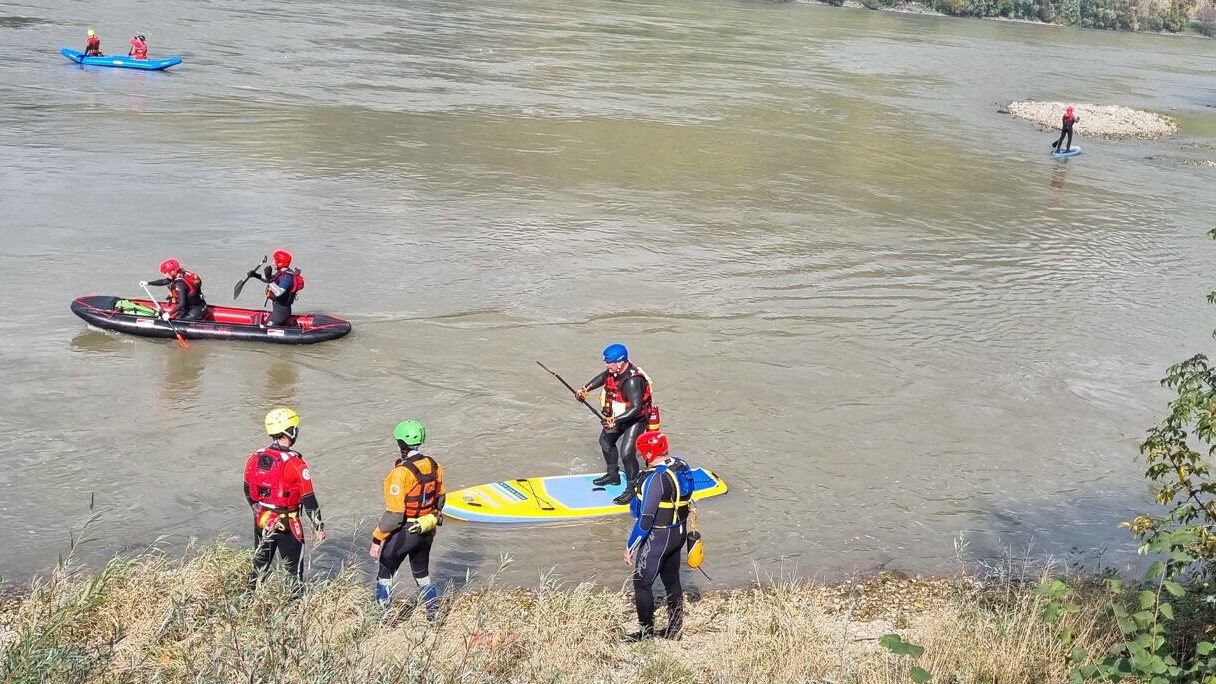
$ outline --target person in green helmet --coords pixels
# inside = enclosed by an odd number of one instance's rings
[[[422,602],[430,619],[438,616],[438,591],[429,578],[429,559],[436,526],[441,524],[445,495],[441,465],[418,450],[427,437],[424,426],[416,420],[407,420],[398,424],[393,433],[400,452],[394,467],[384,481],[385,509],[379,524],[373,533],[369,555],[379,561],[376,592],[377,601],[385,611],[391,606],[390,596],[393,576],[408,557],[412,575],[419,588]]]

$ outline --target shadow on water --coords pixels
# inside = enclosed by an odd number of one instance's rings
[[[105,332],[90,328],[86,328],[73,336],[70,342],[73,351],[89,353],[109,353],[129,348],[132,342],[131,338]]]
[[[298,403],[300,378],[298,365],[276,357],[266,368],[265,375],[265,384],[263,395],[270,403],[278,405],[294,405]]]
[[[180,353],[166,354],[164,379],[160,395],[162,399],[175,403],[192,403],[198,395],[202,375],[209,353],[204,346],[196,345],[188,349],[182,349]]]

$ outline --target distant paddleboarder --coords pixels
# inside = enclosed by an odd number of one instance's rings
[[[1062,153],[1071,151],[1071,143],[1073,135],[1073,126],[1079,119],[1074,113],[1074,107],[1068,106],[1065,113],[1062,118],[1061,130],[1060,137],[1051,145],[1054,151]],[[1067,143],[1062,150],[1060,146],[1067,136]]]

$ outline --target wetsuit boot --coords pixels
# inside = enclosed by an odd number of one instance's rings
[[[628,505],[635,495],[634,489],[637,482],[631,480],[626,482],[625,490],[619,495],[613,499],[614,504],[619,505]]]
[[[620,473],[616,470],[610,470],[604,475],[596,478],[592,480],[592,484],[598,486],[615,486],[620,484]]]
[[[642,624],[640,630],[626,635],[621,640],[628,643],[636,643],[644,640],[653,638],[655,636],[655,632],[653,624]]]

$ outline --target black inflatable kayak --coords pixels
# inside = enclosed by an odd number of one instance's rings
[[[265,311],[212,306],[208,306],[203,320],[185,321],[174,319],[173,324],[184,338],[258,341],[282,344],[310,344],[338,338],[350,333],[351,324],[346,320],[325,314],[305,314],[293,316],[285,326],[268,328],[260,325],[267,315]],[[71,303],[71,311],[94,327],[148,337],[173,338],[175,334],[169,323],[158,318],[153,303],[149,300],[128,300],[113,296],[94,295],[78,298]]]

